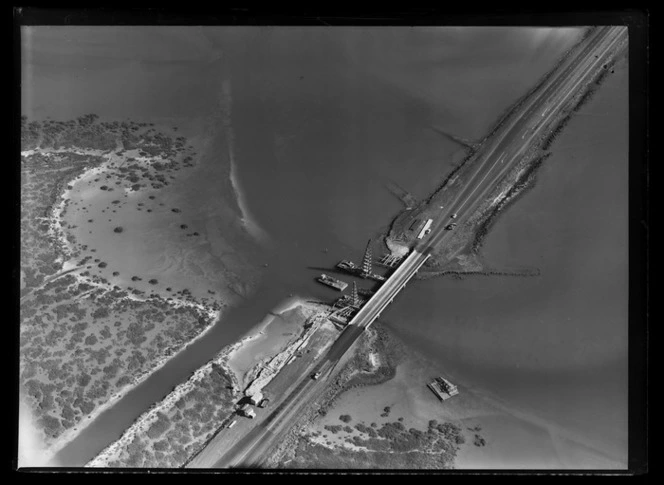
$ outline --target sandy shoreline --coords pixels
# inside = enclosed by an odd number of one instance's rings
[[[48,225],[48,234],[64,256],[57,261],[63,266],[59,274],[68,273],[74,278],[77,284],[84,283],[93,287],[87,294],[101,289],[102,295],[113,290],[115,285],[103,278],[83,276],[74,270],[85,268],[76,261],[78,253],[73,235],[68,235],[64,227],[64,216],[70,204],[74,185],[79,181],[102,176],[111,169],[109,165],[123,163],[129,157],[133,157],[134,161],[147,166],[155,162],[165,162],[160,158],[143,157],[138,155],[139,149],[125,151],[123,155],[107,150],[69,148],[27,150],[21,152],[22,157],[38,154],[48,157],[62,153],[73,153],[79,156],[100,157],[82,168],[76,175],[60,184],[60,192],[44,220]],[[163,355],[155,361],[151,367],[131,377],[131,382],[122,387],[106,401],[87,414],[76,424],[75,428],[70,428],[55,439],[42,453],[46,460],[51,461],[66,446],[74,440],[102,414],[117,403],[123,397],[142,383],[152,374],[162,368],[169,361],[192,344],[207,335],[219,320],[222,306],[214,298],[210,304],[200,303],[189,296],[180,299],[175,295],[152,295],[142,298],[124,289],[124,299],[142,302],[155,301],[175,309],[185,307],[193,309],[208,322],[195,337],[179,345],[165,347],[162,351]]]
[[[154,404],[137,419],[122,435],[119,439],[100,452],[95,458],[85,465],[87,467],[102,467],[107,466],[107,462],[118,453],[118,451],[133,441],[137,434],[145,431],[158,417],[158,413],[173,407],[178,400],[194,388],[197,382],[204,378],[212,369],[214,365],[218,365],[223,369],[232,377],[232,371],[225,366],[225,358],[229,348],[224,348],[214,358],[203,366],[196,370],[188,380],[178,385],[162,400]],[[235,394],[240,390],[235,387],[235,381],[234,384],[233,394]]]
[[[236,342],[227,347],[227,352],[225,358],[225,363],[232,372],[238,383],[249,385],[246,381],[251,374],[253,369],[261,365],[261,363],[269,357],[265,351],[256,353],[256,349],[251,349],[251,344],[260,339],[269,339],[269,327],[277,318],[285,313],[300,307],[305,308],[310,305],[303,297],[295,296],[286,299],[278,304],[257,324],[246,333]],[[251,357],[255,362],[250,368],[242,371],[234,361],[241,360],[247,357]],[[251,351],[250,355],[243,355]],[[264,344],[270,344],[267,340]]]
[[[225,347],[211,360],[195,371],[187,381],[180,384],[162,400],[156,403],[139,417],[123,434],[119,439],[107,447],[85,466],[90,467],[105,467],[141,433],[146,431],[155,421],[159,413],[171,409],[178,400],[196,388],[197,383],[210,373],[214,365],[221,367],[229,377],[233,384],[232,395],[237,396],[243,391],[242,378],[229,363],[235,354],[239,353],[246,349],[247,345],[263,335],[272,321],[276,318],[274,314],[282,314],[291,310],[310,305],[301,297],[292,297],[279,304],[273,312],[236,342]],[[280,353],[285,352],[282,348]]]
[[[47,452],[49,461],[66,446],[74,440],[103,413],[109,409],[118,401],[141,384],[153,374],[165,366],[171,359],[175,358],[178,354],[203,337],[210,331],[221,317],[221,311],[214,311],[214,318],[210,318],[209,323],[201,333],[177,349],[167,348],[166,353],[161,359],[157,360],[153,367],[132,378],[132,382],[123,387],[120,391],[116,393],[104,404],[96,408],[87,416],[78,423],[76,430],[71,430],[62,434],[59,438],[52,443]],[[182,302],[185,306],[193,305],[189,302]],[[128,299],[134,299],[130,295]],[[53,466],[58,466],[54,462]]]

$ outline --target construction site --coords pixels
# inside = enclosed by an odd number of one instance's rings
[[[332,302],[332,309],[328,317],[331,321],[342,326],[346,326],[357,312],[376,291],[377,287],[387,279],[385,275],[374,272],[374,264],[388,270],[396,268],[404,257],[388,254],[382,256],[378,262],[374,263],[372,247],[372,241],[368,240],[361,265],[349,260],[340,260],[335,267],[337,271],[345,273],[352,277],[370,281],[373,286],[366,288],[358,288],[356,280],[352,281],[350,294],[344,294]],[[317,279],[320,283],[343,292],[350,284],[344,281],[322,273]]]
[[[340,261],[329,271],[339,273],[344,273],[354,278],[350,283],[324,273],[316,277],[316,281],[343,294],[339,297],[319,306],[318,313],[307,321],[298,340],[278,354],[268,362],[263,363],[252,382],[244,389],[243,396],[237,403],[236,408],[237,415],[254,420],[258,408],[267,407],[273,389],[279,388],[278,381],[283,381],[281,374],[290,375],[294,369],[297,374],[304,372],[312,365],[323,350],[328,350],[338,336],[338,331],[343,331],[363,306],[376,292],[378,288],[387,278],[386,274],[398,266],[403,258],[387,254],[375,263],[373,258],[372,241],[368,240],[360,265],[348,259]],[[364,288],[358,287],[357,278],[368,281],[371,285]],[[323,373],[319,371],[308,374],[316,381]],[[375,271],[374,266],[383,267],[383,275]],[[237,420],[231,420],[225,427],[233,427]],[[336,326],[336,334],[329,333]],[[343,293],[350,286],[350,292]]]
[[[310,355],[303,359],[304,355],[312,351],[319,354],[320,349],[329,347],[335,339],[335,335],[328,335],[329,342],[321,342],[319,333],[324,322],[330,322],[337,327],[337,331],[343,330],[386,278],[385,276],[374,272],[372,241],[368,240],[361,265],[349,260],[340,261],[334,270],[343,272],[353,277],[369,281],[373,284],[371,288],[358,288],[357,281],[346,282],[323,273],[315,279],[319,282],[342,293],[350,286],[352,290],[329,302],[327,307],[321,305],[317,314],[305,322],[302,333],[299,339],[268,362],[263,363],[256,377],[244,391],[244,396],[237,404],[236,411],[238,415],[252,419],[256,417],[255,407],[266,407],[269,401],[269,388],[275,387],[268,385],[287,367],[291,368],[295,362],[307,361],[305,367],[313,363]],[[401,259],[385,255],[377,265],[388,269],[396,267]],[[320,376],[320,372],[312,374],[312,378],[316,379]],[[316,345],[309,345],[315,334]],[[235,423],[231,422],[228,427]]]

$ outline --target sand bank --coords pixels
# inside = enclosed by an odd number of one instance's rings
[[[280,303],[262,320],[235,344],[230,347],[227,356],[227,362],[244,389],[256,376],[256,371],[281,352],[285,350],[296,340],[291,337],[302,330],[303,321],[297,316],[291,317],[287,314],[300,308],[304,317],[320,310],[319,306],[307,302],[304,298],[295,296]]]
[[[269,235],[260,227],[255,218],[250,212],[237,172],[237,168],[235,158],[235,136],[232,121],[232,89],[230,79],[225,79],[222,84],[222,97],[221,102],[223,114],[223,123],[225,130],[228,154],[230,162],[230,178],[232,186],[236,196],[236,200],[241,212],[241,220],[243,225],[249,234],[261,243],[269,243]]]
[[[281,367],[273,365],[276,372],[266,379],[260,372],[263,363],[278,360],[282,367],[296,349],[301,347],[302,342],[306,343],[306,338],[292,339],[284,344],[283,336],[269,331],[269,327],[273,322],[286,313],[300,309],[306,317],[320,311],[319,305],[313,305],[298,297],[294,297],[283,302],[268,316],[237,342],[225,347],[209,362],[197,370],[186,382],[179,385],[166,397],[140,416],[132,426],[125,431],[121,438],[112,444],[86,465],[90,467],[107,467],[111,461],[116,460],[124,453],[137,437],[143,437],[149,428],[159,419],[159,415],[168,414],[182,398],[197,390],[202,382],[211,372],[214,366],[219,366],[232,381],[232,394],[236,399],[246,387],[246,380],[242,379],[245,375],[238,375],[238,370],[232,366],[238,357],[254,351],[255,343],[260,339],[276,340],[271,346],[280,350],[275,354],[264,353],[259,355],[260,359],[248,372],[262,380],[264,386]],[[300,327],[306,322],[296,318],[287,324]],[[222,426],[224,422],[217,422],[216,428]],[[306,331],[307,336],[311,333]]]

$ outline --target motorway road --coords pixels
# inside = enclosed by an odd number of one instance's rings
[[[434,221],[431,232],[408,256],[356,315],[313,371],[322,373],[318,381],[304,375],[291,393],[276,407],[272,409],[267,419],[245,436],[220,458],[214,467],[262,466],[269,450],[280,441],[295,422],[304,406],[324,390],[326,378],[367,327],[372,324],[430,256],[432,250],[446,241],[453,232],[444,229],[452,221],[451,215],[457,213],[455,221],[460,225],[469,219],[496,185],[519,161],[532,142],[549,129],[549,124],[580,87],[591,79],[599,65],[606,62],[611,49],[627,37],[627,29],[622,27],[599,27],[592,32],[578,51],[567,58],[545,82],[523,102],[518,111],[511,115],[491,138],[484,143],[469,166],[470,172],[464,175],[465,185]]]
[[[606,61],[606,57],[611,48],[627,37],[627,29],[622,27],[603,27],[597,29],[585,40],[585,44],[578,53],[567,58],[550,78],[524,102],[518,113],[513,113],[504,123],[492,139],[481,147],[471,168],[473,173],[464,176],[468,181],[463,190],[459,192],[453,202],[448,204],[434,222],[431,234],[420,247],[438,247],[448,233],[443,228],[451,222],[450,215],[457,213],[456,221],[460,226],[474,211],[500,179],[520,161],[520,157],[534,140],[549,128],[548,124],[569,99],[577,93],[576,89],[589,80],[596,67]]]

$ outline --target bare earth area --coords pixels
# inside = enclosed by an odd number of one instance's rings
[[[250,395],[261,393],[264,398],[275,401],[289,384],[293,370],[300,373],[303,362],[307,365],[333,340],[334,329],[316,318],[326,308],[296,299],[238,342],[222,349],[214,359],[194,373],[189,380],[175,388],[167,397],[141,416],[122,436],[87,465],[91,467],[155,467],[174,468],[188,464],[194,457],[198,460],[216,456],[218,450],[213,441],[229,442],[229,433],[238,434],[260,421],[260,415],[255,421],[235,415],[237,407]],[[225,429],[234,419],[237,424],[231,429]],[[244,361],[252,362],[248,367],[237,365]],[[255,411],[262,414],[262,410],[256,406]]]

